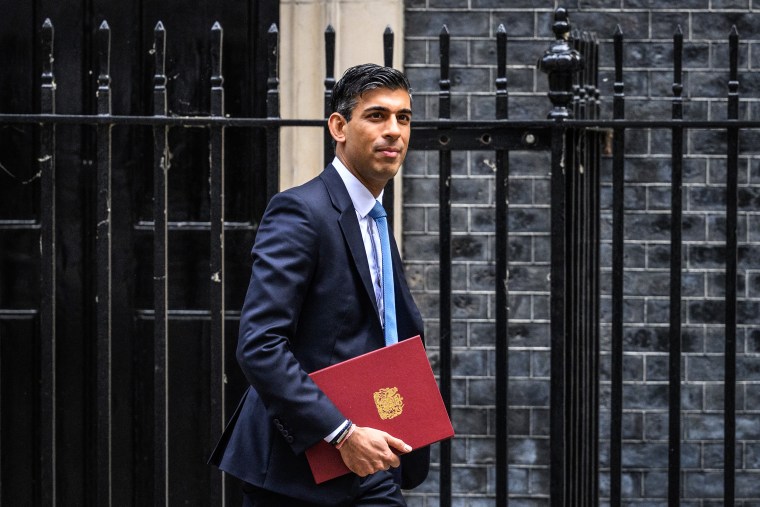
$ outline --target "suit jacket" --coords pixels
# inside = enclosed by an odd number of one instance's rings
[[[250,384],[210,460],[223,470],[255,486],[311,501],[333,505],[349,500],[358,486],[358,477],[353,473],[316,486],[303,453],[338,427],[345,418],[309,377],[308,373],[384,346],[384,338],[359,225],[351,199],[337,171],[330,165],[318,176],[305,184],[274,196],[268,206],[257,233],[252,252],[253,262],[251,279],[241,314],[237,359]],[[398,332],[400,338],[422,335],[423,323],[407,285],[397,247],[391,235]],[[429,448],[422,448],[401,457],[402,487],[411,488],[422,482],[427,475],[429,463]]]

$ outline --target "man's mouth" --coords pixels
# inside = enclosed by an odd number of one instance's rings
[[[397,148],[387,147],[382,147],[376,150],[381,153],[384,157],[394,158],[400,155],[401,151],[401,150]]]

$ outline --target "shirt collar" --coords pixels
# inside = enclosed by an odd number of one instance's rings
[[[345,185],[355,209],[360,214],[361,218],[365,218],[377,201],[382,202],[383,191],[377,199],[371,193],[348,169],[336,156],[332,163]]]

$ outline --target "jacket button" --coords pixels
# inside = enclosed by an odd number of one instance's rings
[[[288,443],[292,443],[294,442],[294,438],[291,436],[287,436],[286,439]]]

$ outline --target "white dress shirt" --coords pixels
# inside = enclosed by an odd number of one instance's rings
[[[371,275],[380,317],[382,322],[383,314],[382,269],[383,263],[380,239],[375,220],[368,215],[377,202],[382,202],[383,191],[376,200],[371,192],[349,171],[336,156],[332,163],[343,181],[346,187],[355,209],[360,228]]]

